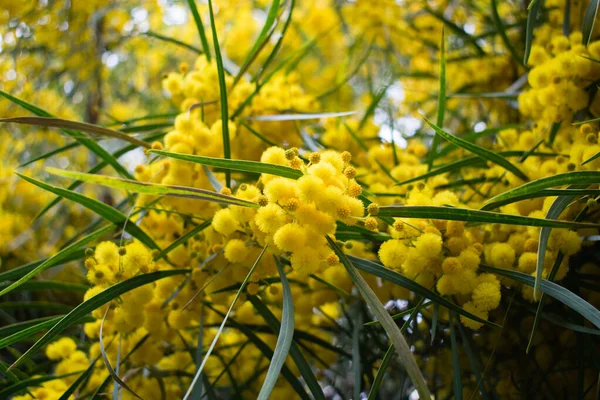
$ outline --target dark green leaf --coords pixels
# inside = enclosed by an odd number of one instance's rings
[[[507,159],[496,153],[457,137],[448,133],[425,118],[426,123],[439,135],[451,143],[466,150],[467,151],[476,155],[485,160],[500,166],[511,172],[518,177],[526,181],[528,180],[527,176],[510,162]]]
[[[40,339],[19,358],[11,365],[11,369],[19,365],[23,362],[67,328],[79,321],[89,313],[93,311],[121,295],[141,286],[167,277],[185,274],[191,271],[179,269],[177,270],[170,270],[160,271],[139,275],[111,286],[80,304],[58,322]]]
[[[541,291],[554,298],[589,320],[595,326],[600,329],[600,311],[580,297],[563,287],[547,280],[541,280],[540,286]],[[533,287],[535,283],[535,277],[515,271],[501,269],[485,265],[480,265],[480,269],[484,271],[493,273],[510,278],[528,286]]]

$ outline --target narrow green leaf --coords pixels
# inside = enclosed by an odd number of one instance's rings
[[[106,368],[114,382],[114,388],[113,397],[118,399],[118,395],[119,387],[122,387],[130,393],[136,398],[143,400],[140,396],[127,385],[118,375],[112,367],[108,358],[106,354],[106,351],[103,340],[103,328],[105,320],[111,305],[112,300],[105,312],[101,322],[99,333],[99,342],[101,355]],[[117,367],[120,363],[120,356],[118,356],[117,359]],[[120,355],[120,347],[119,349],[119,355]]]
[[[532,226],[575,229],[584,228],[599,228],[600,224],[572,222],[529,217],[486,211],[460,208],[436,206],[387,206],[380,208],[378,216],[386,217],[409,218],[430,219],[462,221],[473,223],[494,223],[512,225]]]
[[[595,160],[599,157],[600,157],[600,151],[593,156],[589,158],[580,164],[581,165],[585,165]]]
[[[477,140],[486,136],[494,134],[500,132],[504,130],[513,129],[521,129],[525,127],[523,125],[515,124],[508,124],[500,126],[489,128],[476,132],[475,131],[465,135],[460,136],[465,140],[470,142],[474,142]],[[438,157],[442,157],[459,148],[451,143],[449,143],[438,152]]]
[[[273,352],[269,346],[255,334],[253,328],[248,327],[246,324],[237,323],[234,319],[229,319],[227,324],[243,333],[261,352],[269,361],[273,356]],[[282,368],[282,375],[290,384],[294,389],[300,398],[304,400],[310,400],[310,398],[307,394],[303,386],[289,368],[285,364]],[[211,305],[207,303],[206,306],[220,316],[225,317],[226,314],[215,308]]]
[[[304,357],[297,344],[296,339],[291,343],[290,354],[293,360],[305,381],[314,398],[318,400],[325,400],[323,392],[310,366]],[[258,313],[261,315],[273,333],[276,333],[280,331],[280,323],[277,318],[263,302],[256,296],[252,296],[248,298]],[[295,336],[299,336],[299,331],[295,331]],[[277,258],[275,262],[279,262]]]
[[[500,166],[511,172],[518,177],[526,181],[528,180],[527,176],[520,170],[505,158],[492,151],[476,145],[465,140],[457,137],[448,133],[425,118],[426,123],[439,135],[451,143],[466,150],[467,151],[474,154],[487,161],[491,162]]]
[[[524,66],[522,58],[518,54],[515,48],[511,42],[506,32],[506,28],[504,24],[501,19],[500,15],[498,11],[498,0],[491,0],[493,21],[497,31],[499,33],[502,40],[505,46],[508,50],[514,60],[520,65]],[[529,7],[530,8],[533,3],[538,0],[533,0]]]
[[[452,31],[463,39],[476,50],[479,55],[482,56],[486,54],[482,47],[477,43],[476,39],[459,26],[454,23],[446,18],[442,13],[435,11],[428,6],[426,6],[424,10],[442,22]]]
[[[243,172],[263,174],[268,174],[293,179],[297,179],[303,176],[302,172],[286,166],[246,160],[234,160],[176,153],[156,150],[150,152],[171,158],[214,167]]]
[[[526,37],[524,59],[523,64],[527,66],[528,59],[531,51],[531,47],[533,42],[533,33],[536,23],[537,17],[544,1],[545,0],[536,0],[533,5],[529,8],[528,12],[526,28]]]
[[[21,364],[32,355],[58,335],[65,329],[81,320],[86,315],[121,295],[141,286],[167,277],[185,274],[190,272],[190,270],[176,269],[178,270],[170,270],[160,271],[139,275],[111,286],[96,295],[81,303],[59,321],[41,338],[10,366],[11,369]]]
[[[380,386],[383,380],[385,373],[394,354],[394,344],[391,344],[385,354],[369,392],[367,400],[374,400],[376,397]],[[422,297],[415,307],[402,313],[394,315],[393,319],[399,319],[395,318],[400,314],[406,315],[406,313],[410,312],[410,316],[404,323],[400,329],[401,333],[405,333],[407,329],[420,311],[426,304],[430,304],[432,302],[424,303],[424,297]]]
[[[219,192],[223,189],[223,185],[221,183],[214,174],[206,165],[202,165],[203,170],[212,186],[215,192]]]
[[[507,191],[486,201],[481,210],[490,210],[511,202],[513,198],[518,198],[545,189],[552,187],[556,187],[568,185],[587,185],[600,184],[600,171],[576,171],[553,175],[529,182],[515,188]]]
[[[63,261],[73,254],[82,247],[101,237],[114,228],[111,224],[98,230],[56,253],[52,256],[28,272],[15,282],[10,283],[8,287],[6,287],[0,291],[0,297],[12,291],[31,279],[38,274]]]
[[[199,233],[211,225],[212,220],[207,220],[197,226],[196,227],[174,241],[167,247],[163,250],[156,256],[154,258],[155,261],[161,259],[165,257],[172,251],[176,248],[185,243]]]
[[[141,147],[151,148],[150,144],[136,138],[115,130],[88,123],[67,120],[59,118],[47,117],[28,117],[0,118],[0,123],[13,123],[31,125],[45,127],[50,127],[73,130],[119,139]],[[86,140],[90,140],[88,137]]]
[[[247,117],[246,120],[263,121],[289,121],[302,120],[319,119],[334,118],[348,116],[356,114],[356,111],[346,111],[344,112],[334,112],[312,113],[285,114],[265,115]]]
[[[103,392],[108,384],[110,383],[111,377],[109,374],[105,379],[96,389],[91,395],[90,399],[93,400],[99,399],[100,397],[105,398]],[[121,360],[119,364],[122,364],[128,360],[145,342],[150,336],[150,334],[146,334],[143,338],[139,340],[128,354]]]
[[[197,54],[201,54],[204,52],[203,51],[193,46],[178,40],[174,38],[162,35],[152,31],[148,31],[144,33],[144,35],[158,39],[165,42],[172,43],[178,46],[185,48],[194,52]]]
[[[69,150],[78,147],[80,144],[77,142],[73,142],[63,146],[62,146],[51,151],[35,157],[30,159],[19,165],[20,168],[25,167],[35,162],[49,158],[53,156]]]
[[[131,178],[131,176],[127,170],[119,163],[117,159],[100,146],[97,142],[80,132],[69,130],[63,130],[64,133],[76,140],[114,168],[119,174],[127,178]],[[0,91],[0,95],[6,98],[16,104],[41,117],[54,117],[51,114],[33,105],[15,97],[1,90]]]
[[[262,258],[268,246],[265,246],[245,278],[235,296],[228,310],[223,319],[223,320],[203,358],[202,362],[198,368],[190,385],[189,386],[187,391],[182,400],[188,400],[194,389],[198,380],[202,373],[203,369],[216,345],[217,342],[234,307],[244,290],[254,271]]]
[[[97,356],[94,360],[92,360],[89,366],[63,393],[58,400],[70,400],[71,396],[92,374],[95,368],[95,364],[96,364],[100,357],[101,356]]]
[[[600,195],[600,189],[570,189],[543,189],[538,191],[526,193],[509,198],[501,202],[494,203],[494,208],[524,200],[543,197],[564,196],[595,196]],[[492,208],[487,206],[487,203],[481,210],[491,210]]]
[[[47,259],[43,259],[26,264],[4,272],[0,273],[0,282],[18,279],[24,276],[31,271],[43,263],[47,262]],[[55,257],[49,264],[48,268],[52,267],[75,260],[83,258],[85,250],[81,249],[83,250],[78,250],[70,254],[64,258],[56,259]]]
[[[20,331],[24,329],[53,319],[58,320],[63,316],[61,315],[59,316],[51,316],[33,319],[14,323],[0,328],[0,337],[4,338]]]
[[[287,357],[290,350],[294,333],[294,306],[290,287],[285,274],[280,263],[276,263],[278,272],[281,280],[283,295],[282,319],[276,346],[264,381],[258,396],[258,400],[268,400],[277,381],[282,367]]]
[[[438,101],[437,118],[436,122],[438,127],[443,127],[446,103],[446,70],[445,47],[445,39],[444,28],[442,27],[439,68],[440,69],[439,78],[440,84],[438,96]],[[434,161],[437,156],[437,150],[439,143],[439,135],[434,135],[429,155],[428,164],[428,171],[430,171]]]
[[[463,346],[467,355],[472,370],[475,376],[477,382],[482,382],[476,387],[478,387],[483,399],[485,400],[489,400],[490,397],[483,381],[483,376],[481,373],[479,363],[480,358],[478,354],[475,354],[475,350],[472,345],[471,340],[460,323],[456,323],[462,340]],[[452,328],[454,325],[452,322]]]
[[[269,139],[253,128],[246,122],[244,120],[240,119],[238,123],[243,126],[252,134],[258,138],[262,141],[270,146],[278,146],[277,143],[276,143]]]
[[[18,287],[18,291],[28,291],[51,290],[74,291],[82,291],[84,292],[89,289],[89,285],[53,280],[31,280],[22,284]],[[0,284],[0,288],[6,288],[10,286],[14,282],[4,282]],[[16,290],[17,288],[13,288],[12,291]]]
[[[542,278],[543,267],[548,240],[551,232],[551,227],[544,227],[540,229],[538,248],[538,255],[536,267],[536,276],[534,288],[534,299],[539,295],[540,285]],[[554,201],[548,210],[545,218],[552,219],[557,219],[575,197],[573,196],[561,196]]]
[[[458,352],[458,346],[457,344],[453,313],[451,313],[449,321],[450,329],[450,333],[452,357],[452,361],[453,385],[454,399],[458,400],[462,400],[462,375],[460,365],[460,360]]]
[[[346,256],[357,269],[375,276],[379,277],[384,280],[405,288],[425,298],[429,299],[434,303],[447,308],[452,311],[486,325],[500,327],[497,324],[480,318],[466,311],[462,308],[431,290],[404,276],[396,272],[389,269],[378,263],[373,261],[352,256]]]
[[[542,279],[540,283],[540,290],[550,296],[554,298],[589,320],[595,326],[600,329],[600,311],[580,297],[563,287],[547,280]],[[481,264],[479,268],[484,271],[493,273],[510,278],[528,286],[533,287],[535,283],[535,278],[527,274],[493,267]]]
[[[361,295],[369,307],[371,311],[381,323],[382,326],[391,340],[399,357],[399,360],[406,370],[421,398],[426,399],[431,398],[426,382],[421,373],[410,349],[402,333],[380,301],[364,279],[358,272],[348,258],[331,238],[326,237],[330,246],[334,251],[342,263],[356,285]]]
[[[154,249],[158,249],[158,247],[150,237],[140,228],[133,222],[128,220],[127,216],[118,210],[106,204],[94,199],[88,197],[76,192],[50,185],[21,174],[17,173],[21,178],[43,189],[73,201],[77,203],[99,215],[108,221],[120,227],[147,246]]]
[[[50,317],[42,318],[32,321],[26,321],[29,323],[37,321],[42,321],[30,326],[24,327],[26,323],[15,324],[7,326],[6,328],[15,328],[20,327],[21,329],[9,335],[8,330],[0,338],[0,349],[3,349],[11,345],[22,341],[42,331],[52,327],[61,320],[65,316],[59,316],[57,317]],[[95,319],[88,317],[84,317],[75,323],[93,322]]]
[[[361,306],[360,302],[357,302],[357,307],[355,310],[356,318],[353,322],[352,345],[352,365],[354,374],[353,375],[353,391],[355,400],[361,398],[362,373],[360,339],[362,327],[362,317],[360,308]]]
[[[210,49],[208,43],[203,23],[195,3],[195,0],[187,0],[189,6],[192,13],[195,24],[197,28],[200,39],[205,57],[209,62],[211,59]]]
[[[13,395],[25,390],[29,387],[34,387],[46,382],[65,378],[81,373],[81,371],[66,374],[58,375],[48,375],[40,377],[34,377],[27,379],[19,381],[19,382],[0,390],[0,398],[5,399],[9,399]]]
[[[172,185],[165,185],[154,183],[143,182],[112,177],[104,175],[89,174],[63,170],[47,167],[46,170],[52,174],[97,184],[108,187],[120,189],[138,193],[160,196],[169,196],[195,199],[254,208],[258,208],[257,204],[252,202],[210,191],[191,187]]]
[[[220,95],[221,112],[222,132],[222,136],[224,155],[224,159],[231,159],[231,151],[230,146],[228,106],[227,93],[227,88],[225,80],[225,71],[223,65],[223,61],[218,39],[212,0],[208,0],[211,27],[216,60]],[[231,175],[229,170],[227,170],[225,179],[226,187],[231,188]]]
[[[393,344],[391,344],[385,354],[382,360],[368,395],[367,400],[375,400],[380,386],[382,382],[390,362],[395,354],[395,349]]]
[[[243,75],[248,69],[251,64],[256,58],[267,42],[274,30],[276,24],[276,20],[279,10],[280,4],[280,0],[274,0],[271,4],[264,24],[255,42],[241,66],[239,71],[234,80],[234,85],[240,80]]]
[[[453,93],[446,96],[449,98],[476,99],[517,99],[519,94],[520,93],[502,92],[456,92],[458,93]]]
[[[590,42],[598,12],[598,9],[600,2],[599,0],[590,0],[585,13],[583,21],[582,30],[582,38],[583,44],[587,46]]]

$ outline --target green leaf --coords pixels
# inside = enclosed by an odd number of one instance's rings
[[[395,348],[393,344],[391,344],[385,354],[370,389],[367,400],[374,400],[376,397],[380,386],[394,353]],[[424,303],[424,297],[422,297],[415,307],[393,316],[394,320],[399,319],[398,315],[402,314],[405,315],[410,312],[410,316],[404,323],[400,329],[400,331],[404,334],[412,321],[414,320],[422,308],[427,304],[431,304],[432,302]]]
[[[494,223],[512,225],[532,226],[575,229],[584,228],[599,228],[600,224],[572,222],[529,217],[486,211],[460,208],[436,206],[388,206],[380,208],[378,216],[387,217],[429,219],[463,221],[473,223]]]
[[[185,48],[194,52],[198,54],[202,54],[203,52],[202,50],[183,42],[171,37],[165,36],[152,31],[148,31],[144,33],[144,35],[158,39],[165,42],[172,43],[178,46]]]
[[[20,342],[29,337],[37,333],[52,327],[61,320],[65,316],[59,316],[57,317],[48,317],[20,323],[7,326],[6,328],[12,328],[12,329],[21,328],[17,332],[10,334],[8,329],[4,333],[1,337],[0,342],[0,349],[3,349],[13,344]],[[85,316],[75,323],[92,322],[96,320],[93,318]],[[42,321],[26,327],[25,326],[37,321]]]
[[[297,344],[296,339],[291,343],[290,354],[314,398],[318,400],[325,400],[325,398],[321,388],[310,366],[304,357]],[[280,323],[273,313],[270,310],[257,296],[250,296],[249,299],[258,313],[261,315],[273,333],[276,333],[280,331]],[[295,331],[295,336],[298,336],[299,331]],[[277,258],[275,262],[279,262]]]
[[[140,228],[133,222],[128,219],[122,212],[106,204],[73,191],[61,188],[41,182],[30,177],[17,173],[19,177],[43,189],[73,201],[77,203],[99,215],[108,221],[120,227],[122,226],[124,230],[130,234],[148,247],[158,250],[158,247],[150,237]]]
[[[375,276],[379,277],[384,280],[405,288],[425,298],[429,299],[434,303],[447,308],[452,311],[486,325],[500,327],[497,324],[480,318],[466,311],[462,308],[445,298],[412,280],[373,261],[352,256],[348,256],[349,259],[357,269]]]
[[[489,128],[476,132],[472,132],[461,137],[465,140],[470,142],[474,142],[480,138],[500,132],[504,130],[513,129],[521,129],[525,127],[523,125],[515,124],[509,124],[500,126]],[[457,149],[458,148],[454,145],[450,143],[443,148],[438,152],[438,157],[446,156],[448,154]],[[503,152],[499,154],[503,154]]]
[[[35,276],[51,267],[56,265],[63,261],[73,254],[78,250],[89,243],[101,237],[114,228],[111,224],[98,230],[67,247],[58,252],[28,272],[15,282],[10,283],[10,285],[0,291],[0,297],[12,291],[31,279]]]
[[[241,206],[253,208],[259,208],[256,203],[210,191],[191,187],[172,185],[164,185],[155,183],[143,182],[112,177],[104,175],[91,174],[62,170],[54,168],[48,167],[45,169],[52,174],[97,184],[108,187],[120,189],[138,193],[160,196],[168,196],[188,198],[216,202],[225,204]]]
[[[264,24],[255,42],[241,66],[239,71],[234,80],[234,85],[238,82],[261,51],[274,31],[276,20],[279,10],[280,4],[280,0],[274,0],[271,4]]]
[[[50,375],[39,377],[35,377],[19,381],[19,382],[15,384],[0,390],[0,398],[5,399],[11,398],[15,394],[28,388],[28,387],[32,387],[37,386],[43,383],[55,380],[61,379],[75,375],[80,373],[80,371],[66,374],[58,375]]]
[[[50,280],[31,280],[20,285],[17,290],[22,291],[55,290],[70,291],[82,291],[84,292],[89,289],[88,285],[69,282]],[[5,288],[11,285],[14,282],[4,282],[0,284],[0,288]],[[13,291],[16,289],[12,289]]]
[[[13,123],[31,125],[45,127],[50,127],[73,130],[119,139],[141,147],[151,148],[150,144],[134,137],[115,130],[88,123],[67,120],[59,118],[47,117],[26,117],[0,118],[0,123]],[[92,140],[94,139],[86,138],[86,140]]]
[[[356,111],[347,111],[343,112],[334,112],[312,113],[284,114],[264,115],[248,117],[246,118],[247,120],[262,121],[291,121],[302,120],[319,119],[334,118],[348,116],[356,114]]]
[[[504,44],[510,53],[513,59],[520,65],[524,66],[522,58],[518,54],[515,48],[512,44],[506,32],[506,29],[502,21],[498,11],[498,4],[497,0],[491,0],[492,8],[492,13],[494,24],[498,33],[499,33],[502,40]],[[537,0],[533,0],[530,6]]]
[[[199,233],[211,225],[212,220],[207,220],[197,226],[196,227],[174,241],[157,255],[154,258],[155,261],[165,257],[172,251],[176,248],[185,243]]]
[[[198,31],[204,54],[208,62],[211,60],[210,48],[209,47],[201,17],[200,16],[194,0],[187,0],[189,6],[193,16],[194,21]]]
[[[355,400],[361,398],[362,373],[361,356],[360,342],[362,326],[362,311],[360,302],[357,302],[354,314],[356,315],[356,319],[353,321],[352,346],[352,366],[354,371],[353,378],[353,391]]]
[[[52,201],[41,211],[38,214],[35,218],[37,220],[40,218],[57,204],[61,201],[62,197],[59,196]],[[111,155],[114,157],[119,157],[124,154],[128,153],[128,152],[133,150],[137,147],[132,145],[128,145],[116,151]],[[94,173],[98,172],[104,168],[108,164],[106,161],[102,161],[95,166],[88,170],[88,173]],[[150,136],[145,139],[149,141],[161,139],[165,134],[163,133],[159,133]],[[80,186],[84,182],[80,181],[76,181],[67,187],[68,190],[73,190]]]
[[[527,65],[528,60],[531,50],[533,39],[533,32],[535,27],[538,14],[542,6],[544,0],[536,0],[531,6],[528,11],[527,21],[526,28],[526,37],[524,58],[523,65]]]
[[[139,275],[113,285],[107,288],[103,291],[81,303],[59,321],[41,338],[10,366],[11,369],[21,364],[32,355],[58,335],[65,329],[81,320],[86,315],[121,295],[146,284],[172,276],[185,274],[190,272],[190,270],[178,269],[176,270],[170,270],[160,271]]]
[[[35,157],[30,159],[27,161],[19,165],[19,167],[26,167],[26,166],[36,162],[42,160],[49,158],[53,156],[69,150],[78,147],[80,144],[77,142],[73,142],[63,146],[62,146],[51,151]]]
[[[436,122],[438,126],[443,127],[446,103],[446,70],[445,47],[445,40],[444,27],[442,27],[440,50],[440,59],[439,64],[440,72],[439,76],[440,86],[438,96],[438,101],[437,118]],[[429,155],[428,164],[428,171],[430,170],[437,155],[437,151],[439,139],[439,135],[434,135]]]
[[[4,338],[18,332],[22,330],[46,321],[54,319],[59,320],[62,316],[51,316],[39,318],[34,319],[25,321],[17,322],[0,328],[0,337]]]
[[[583,21],[582,30],[582,43],[587,46],[590,42],[598,12],[598,8],[600,3],[599,0],[590,0],[585,13]]]
[[[547,280],[541,280],[540,287],[541,291],[559,301],[589,320],[593,325],[600,329],[600,311],[580,297],[574,293],[563,287]],[[481,270],[510,278],[528,286],[533,287],[535,283],[535,278],[530,275],[514,271],[497,268],[481,264],[480,267]]]
[[[268,174],[293,179],[297,179],[303,176],[302,172],[286,166],[247,160],[234,160],[176,153],[159,150],[153,150],[150,152],[171,158],[214,167],[243,172],[263,174]]]
[[[221,183],[214,174],[206,165],[202,165],[203,170],[212,186],[215,192],[219,192],[223,189],[223,185]]]
[[[380,386],[382,382],[390,362],[395,353],[395,349],[393,344],[391,344],[385,354],[382,360],[374,380],[369,391],[368,395],[367,400],[375,400]]]
[[[478,55],[483,56],[486,54],[482,47],[479,45],[474,37],[470,35],[462,28],[446,18],[442,13],[435,11],[428,6],[426,6],[424,10],[442,22],[452,31],[463,39],[469,44],[477,51]]]
[[[600,195],[600,189],[543,189],[536,192],[525,193],[517,196],[512,197],[500,202],[494,203],[494,208],[485,204],[482,210],[488,210],[509,204],[524,200],[543,197],[562,196],[595,196]]]
[[[580,165],[585,165],[595,160],[599,157],[600,157],[600,151],[593,156],[582,162]]]
[[[498,207],[502,205],[511,203],[513,198],[521,198],[535,192],[548,188],[569,185],[591,185],[600,183],[600,171],[576,171],[553,175],[529,182],[487,200],[481,210],[490,210]]]
[[[462,139],[448,133],[425,118],[426,123],[439,135],[451,143],[466,150],[467,151],[476,155],[485,160],[500,166],[511,172],[518,177],[526,181],[528,180],[527,176],[515,166],[505,158],[492,151],[491,151]]]
[[[462,340],[463,346],[467,355],[472,370],[478,383],[478,387],[483,399],[485,400],[489,400],[490,397],[483,381],[483,376],[481,373],[479,363],[479,355],[475,354],[475,352],[471,340],[460,323],[456,323]],[[454,326],[453,322],[451,326]]]
[[[458,352],[458,346],[457,344],[453,313],[451,313],[449,321],[450,329],[450,333],[452,356],[452,361],[453,385],[454,399],[458,400],[462,400],[462,393],[463,389],[462,384],[462,375],[460,365],[460,360]]]
[[[103,340],[103,329],[104,323],[108,314],[112,301],[111,302],[105,312],[101,322],[99,333],[99,343],[101,355],[106,368],[110,376],[114,380],[113,398],[118,398],[119,387],[122,387],[138,399],[143,400],[140,396],[127,385],[118,375],[112,367],[108,358],[106,354],[106,351]],[[119,351],[117,358],[117,369],[120,364],[120,346],[118,351]]]
[[[228,310],[224,317],[222,322],[205,354],[201,364],[197,369],[193,379],[186,393],[183,398],[183,400],[188,400],[194,389],[198,380],[202,373],[203,369],[216,345],[219,338],[236,303],[243,292],[254,271],[262,258],[268,246],[265,246],[248,273],[236,294]]]
[[[273,355],[271,348],[254,333],[253,329],[244,324],[238,323],[233,319],[229,319],[228,325],[242,332],[261,352],[267,359],[271,359]],[[285,364],[282,368],[282,375],[290,384],[294,389],[300,398],[304,400],[310,400],[310,398],[307,394],[303,386],[289,368]],[[206,306],[217,314],[225,318],[225,314],[211,305],[207,303]]]
[[[210,18],[217,68],[220,96],[222,131],[222,136],[224,155],[224,159],[231,159],[231,151],[230,146],[228,106],[227,93],[227,88],[225,80],[225,71],[223,65],[223,61],[218,39],[212,0],[208,0]],[[230,171],[227,170],[225,179],[226,187],[231,188],[231,178]]]
[[[128,178],[132,178],[127,170],[118,162],[118,160],[109,153],[96,142],[87,136],[80,132],[68,130],[63,130],[64,133],[76,140],[95,154],[101,159],[111,166],[121,175]],[[16,104],[41,117],[53,117],[51,114],[35,106],[13,96],[1,90],[0,91],[0,95],[6,98]]]
[[[290,350],[294,334],[294,306],[290,287],[285,274],[280,263],[276,263],[278,272],[281,280],[283,295],[282,319],[276,346],[264,381],[258,396],[258,400],[268,400],[275,385],[279,377],[281,369],[284,364]]]
[[[17,279],[22,277],[43,263],[44,263],[49,259],[43,259],[26,264],[4,272],[0,273],[0,282]],[[69,255],[59,259],[54,258],[47,268],[49,268],[65,263],[75,260],[83,258],[85,255],[85,250],[77,250]]]
[[[91,376],[95,368],[95,363],[99,360],[100,356],[97,356],[90,364],[88,368],[66,389],[58,400],[70,400],[71,396],[77,389],[80,386]]]
[[[426,399],[431,398],[426,382],[421,373],[414,357],[402,333],[389,314],[385,309],[373,291],[348,258],[330,237],[326,237],[327,241],[342,263],[357,287],[361,295],[369,307],[371,311],[380,322],[382,326],[391,340],[399,357],[399,360],[406,370],[421,398]]]
[[[540,229],[538,248],[538,255],[536,267],[536,275],[534,289],[534,298],[537,298],[540,288],[540,283],[542,279],[542,275],[545,256],[548,240],[552,229],[548,227],[544,227]],[[561,196],[554,201],[548,210],[545,218],[552,219],[557,219],[560,215],[568,206],[575,197],[573,196]]]

